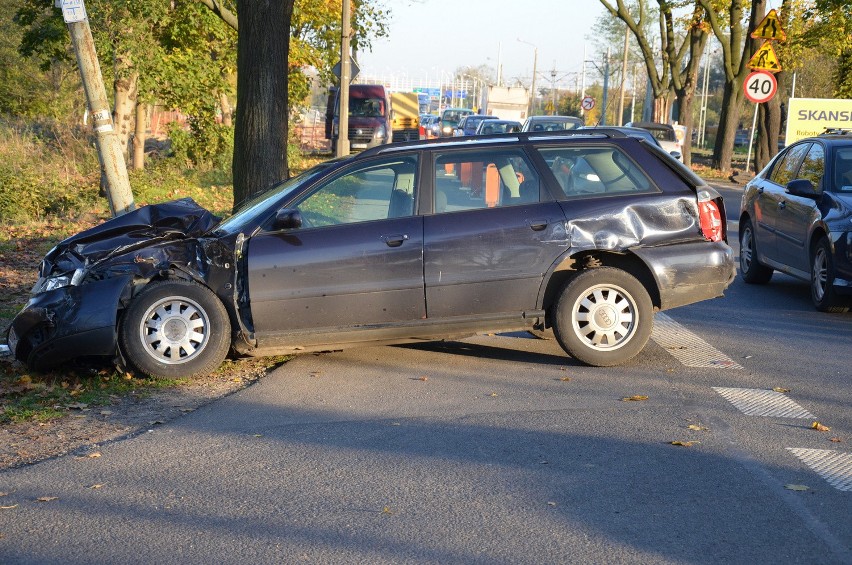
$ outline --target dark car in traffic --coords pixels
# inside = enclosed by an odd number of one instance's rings
[[[781,151],[759,174],[746,185],[741,202],[740,225],[740,270],[743,281],[753,284],[768,283],[775,270],[809,282],[812,300],[817,309],[828,312],[848,312],[852,298],[852,131],[845,130],[800,140]]]
[[[45,256],[30,300],[13,321],[7,340],[13,355],[37,371],[80,356],[110,356],[119,364],[153,376],[182,377],[213,371],[229,354],[258,356],[329,350],[368,344],[417,342],[487,332],[552,328],[563,350],[583,363],[602,366],[624,363],[645,348],[656,312],[720,296],[735,274],[733,254],[727,243],[723,198],[694,174],[656,148],[614,131],[601,131],[502,135],[391,144],[323,163],[260,194],[222,222],[189,199],[141,208],[64,240]]]
[[[473,135],[486,135],[506,133],[515,133],[520,132],[521,124],[520,122],[513,120],[492,119],[481,121],[478,125]]]

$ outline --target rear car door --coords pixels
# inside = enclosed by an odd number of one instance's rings
[[[396,156],[357,163],[325,180],[289,205],[300,212],[304,224],[300,228],[277,231],[262,231],[248,241],[248,286],[255,329],[260,346],[270,345],[276,336],[292,332],[413,321],[425,317],[422,253],[422,218],[415,214],[417,156]]]
[[[523,149],[516,147],[435,150],[430,173],[432,177],[434,214],[424,217],[424,271],[428,318],[471,317],[493,314],[516,315],[523,311],[534,309],[544,274],[566,246],[563,214],[559,206],[544,188],[540,175]]]
[[[791,146],[783,155],[779,156],[769,174],[755,183],[758,193],[754,201],[754,226],[759,252],[770,260],[780,262],[778,233],[780,211],[787,205],[783,204],[786,192],[786,184],[795,178],[800,165],[810,146],[810,142]]]
[[[782,263],[801,271],[810,272],[810,251],[808,245],[810,229],[820,216],[816,199],[795,195],[785,192],[780,199],[776,234],[778,260]],[[824,188],[825,162],[825,151],[820,143],[813,143],[801,163],[796,178],[810,180],[815,189],[815,195],[821,195]]]

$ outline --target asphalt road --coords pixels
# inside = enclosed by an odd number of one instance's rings
[[[464,341],[362,349],[296,358],[253,386],[140,436],[99,447],[100,457],[68,456],[0,474],[1,504],[17,507],[0,510],[0,563],[562,563],[852,563],[852,353],[852,314],[830,315],[813,311],[806,284],[780,275],[765,287],[734,282],[724,298],[659,314],[654,336],[645,351],[627,366],[608,369],[583,367],[564,355],[555,342],[519,334],[475,337]],[[832,429],[824,433],[810,428],[815,419]],[[648,400],[624,401],[637,394]]]

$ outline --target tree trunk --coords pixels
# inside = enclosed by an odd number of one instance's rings
[[[740,106],[744,95],[742,89],[743,79],[734,76],[734,80],[725,80],[722,103],[719,119],[719,124],[714,145],[713,158],[713,167],[722,171],[730,172],[735,138],[740,116]]]
[[[716,7],[708,0],[697,0],[705,9],[713,29],[714,33],[722,46],[725,71],[725,81],[720,118],[713,154],[713,167],[725,171],[730,171],[732,159],[735,136],[740,116],[740,106],[744,96],[742,86],[747,75],[751,72],[747,65],[758,46],[758,40],[747,37],[764,16],[766,11],[766,0],[751,0],[751,9],[748,28],[744,31],[741,26],[743,10],[740,0],[732,0],[728,11],[730,25],[728,34],[721,26],[716,15]]]
[[[230,102],[226,93],[220,91],[219,96],[220,107],[222,114],[222,124],[226,126],[232,126],[233,124],[232,116],[233,112]]]
[[[128,157],[130,136],[133,129],[132,117],[136,103],[138,92],[138,73],[133,73],[128,77],[114,80],[114,106],[112,114],[116,135],[117,135],[124,154],[126,159]]]
[[[759,104],[758,115],[757,130],[758,134],[757,139],[757,147],[755,155],[754,169],[755,173],[763,169],[778,152],[778,140],[780,133],[781,118],[780,103],[780,98],[777,94],[770,102]]]
[[[147,118],[146,105],[137,100],[135,114],[135,127],[133,141],[133,149],[132,168],[135,170],[144,170],[145,154],[144,150],[146,138],[146,124]]]
[[[235,208],[245,200],[266,190],[274,183],[288,177],[287,149],[288,117],[288,72],[289,34],[280,31],[290,29],[294,0],[238,0],[239,28],[237,52],[237,105],[234,138],[233,173]]]

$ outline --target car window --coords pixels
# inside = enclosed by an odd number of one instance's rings
[[[835,173],[835,190],[839,192],[852,192],[852,147],[836,148],[835,153],[834,167]]]
[[[823,187],[822,182],[825,169],[825,157],[823,147],[818,143],[814,143],[806,155],[799,169],[798,178],[809,180],[815,188],[815,192],[821,192]]]
[[[658,192],[658,190],[640,168],[618,147],[613,146],[574,147],[550,147],[538,149],[550,168],[567,199],[576,198],[592,194],[601,195],[628,193],[637,193]]]
[[[540,191],[540,180],[522,150],[510,150],[499,148],[492,150],[446,152],[436,156],[434,175],[435,194],[434,199],[434,208],[437,213],[525,204],[539,201]]]
[[[792,180],[797,179],[796,175],[800,164],[809,149],[811,144],[806,143],[794,146],[787,151],[785,155],[780,158],[770,174],[769,179],[773,182],[779,185],[784,186]]]
[[[356,169],[351,169],[325,183],[296,203],[294,207],[301,212],[304,228],[327,226],[410,216],[414,214],[414,207],[416,160],[413,156],[391,160],[366,164]]]

